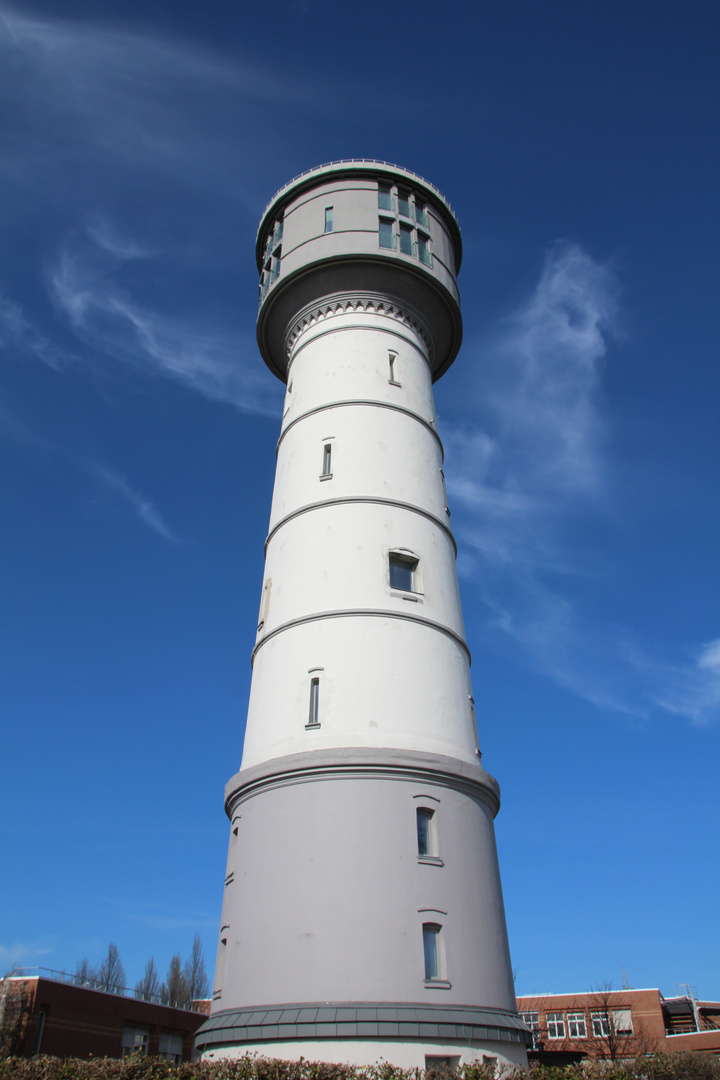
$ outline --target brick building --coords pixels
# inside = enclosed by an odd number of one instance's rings
[[[189,1061],[194,1056],[194,1037],[204,1018],[202,1012],[177,1008],[76,984],[74,977],[58,972],[49,972],[47,976],[8,976],[0,982],[0,1025],[6,1044],[11,1051],[24,1056],[43,1054],[61,1057],[123,1057],[134,1051],[161,1056],[173,1062]]]
[[[692,994],[666,999],[658,989],[625,989],[571,994],[546,994],[517,997],[518,1012],[533,1033],[534,1042],[528,1058],[558,1064],[586,1059],[616,1059],[645,1053],[695,1051],[720,1054],[720,1002],[698,1001]]]

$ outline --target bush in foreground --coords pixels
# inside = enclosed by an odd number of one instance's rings
[[[223,1061],[199,1061],[173,1065],[161,1059],[134,1055],[123,1060],[108,1058],[86,1060],[39,1057],[32,1059],[13,1057],[0,1058],[0,1080],[448,1080],[449,1075],[460,1080],[494,1080],[496,1073],[492,1064],[466,1064],[456,1073],[404,1070],[384,1062],[365,1068],[305,1061],[293,1062],[251,1056]],[[660,1054],[650,1058],[642,1057],[622,1062],[589,1062],[565,1066],[532,1065],[529,1075],[519,1068],[501,1073],[503,1080],[635,1080],[720,1080],[720,1057],[706,1054],[679,1053],[670,1055]]]

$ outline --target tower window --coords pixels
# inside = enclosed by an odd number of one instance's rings
[[[324,232],[329,233],[333,231],[333,206],[325,208],[325,219]]]
[[[389,185],[379,184],[378,191],[378,206],[380,210],[394,211],[392,189]]]
[[[426,205],[414,192],[380,182],[378,186],[378,207],[382,213],[379,219],[379,247],[399,251],[405,255],[418,258],[425,266],[432,267],[432,257],[430,245],[430,221]]]
[[[433,833],[432,820],[435,812],[431,809],[420,807],[416,810],[417,828],[418,856],[423,857],[433,856],[435,854],[433,840]]]
[[[413,255],[414,251],[412,228],[409,226],[401,223],[399,228],[400,242],[400,249],[402,253],[409,255]]]
[[[332,475],[332,443],[326,443],[323,447],[323,454],[321,478],[330,478]]]
[[[389,552],[389,566],[390,588],[411,592],[419,591],[418,586],[418,571],[419,559],[397,552]]]
[[[309,709],[308,726],[310,727],[319,726],[319,677],[311,678],[310,689]]]
[[[439,956],[439,939],[441,928],[438,924],[423,924],[423,940],[425,981],[440,979]]]
[[[390,350],[388,354],[389,362],[389,380],[390,384],[397,386],[401,385],[396,378],[395,363],[398,355]]]
[[[379,246],[385,248],[394,249],[394,241],[393,222],[382,218],[379,219]]]

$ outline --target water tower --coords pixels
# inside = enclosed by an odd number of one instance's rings
[[[263,215],[256,240],[261,295],[256,335],[264,362],[286,385],[242,764],[225,789],[231,831],[212,1010],[196,1041],[207,1058],[251,1052],[284,1058],[371,1063],[381,1058],[408,1068],[489,1057],[524,1064],[528,1034],[517,1017],[493,825],[499,806],[499,785],[481,766],[472,687],[432,384],[454,362],[463,329],[456,281],[461,259],[461,234],[454,213],[438,189],[410,171],[379,161],[353,160],[330,163],[297,177],[277,193]]]

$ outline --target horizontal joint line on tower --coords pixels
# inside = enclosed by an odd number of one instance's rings
[[[429,421],[411,410],[393,403],[370,399],[346,399],[321,405],[309,410],[292,420],[281,433],[276,446],[276,455],[279,450],[280,446],[288,432],[301,421],[313,415],[336,408],[362,406],[383,408],[402,413],[421,424],[426,430],[430,432],[440,448],[441,456],[441,462],[444,461],[444,449],[440,437]]]
[[[373,504],[390,506],[408,511],[422,516],[436,525],[446,534],[452,545],[457,558],[457,545],[453,535],[447,524],[430,512],[411,504],[387,498],[372,496],[341,496],[304,505],[291,512],[281,519],[277,523],[270,531],[265,542],[265,555],[272,539],[281,528],[295,518],[309,512],[330,506],[348,504]]]
[[[251,665],[253,665],[256,654],[264,644],[284,631],[309,623],[332,618],[363,617],[397,619],[415,623],[444,634],[456,643],[466,655],[470,667],[471,657],[470,651],[464,639],[448,626],[414,613],[406,611],[398,612],[386,609],[350,608],[313,613],[297,617],[279,625],[268,632],[255,646],[251,655]]]

